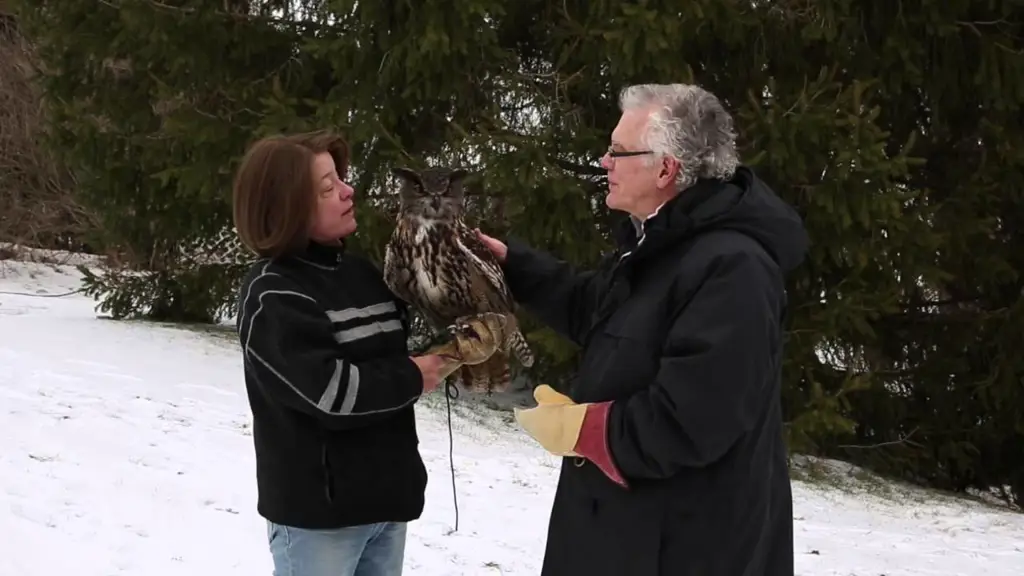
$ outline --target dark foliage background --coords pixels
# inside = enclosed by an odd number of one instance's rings
[[[738,118],[744,159],[804,215],[814,243],[809,260],[792,280],[785,402],[792,449],[854,461],[875,470],[944,488],[996,490],[1010,500],[1024,501],[1024,298],[1024,131],[1021,126],[1024,74],[1022,11],[1011,0],[928,2],[771,1],[427,0],[416,3],[339,0],[14,0],[19,21],[39,56],[48,150],[76,177],[75,201],[99,216],[89,245],[116,256],[108,273],[89,277],[90,290],[113,316],[206,322],[230,313],[242,255],[233,240],[229,212],[230,175],[247,142],[265,133],[331,127],[344,131],[355,147],[354,182],[364,207],[357,247],[379,261],[395,207],[386,170],[396,163],[456,163],[474,170],[472,213],[483,228],[499,236],[509,230],[580,265],[591,264],[608,245],[602,174],[596,162],[618,117],[616,94],[623,85],[640,82],[698,82],[718,94]],[[531,380],[562,378],[574,365],[574,349],[525,318],[543,361],[528,374]]]

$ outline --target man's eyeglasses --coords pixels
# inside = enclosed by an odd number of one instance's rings
[[[612,158],[627,157],[643,155],[650,154],[654,152],[650,150],[634,151],[620,151],[609,148],[607,151],[608,156]]]
[[[611,159],[612,165],[617,158],[638,156],[652,154],[652,150],[629,151],[613,150],[612,148],[608,148],[606,152],[607,156]]]

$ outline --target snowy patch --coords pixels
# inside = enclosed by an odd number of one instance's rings
[[[0,273],[0,505],[1,575],[26,576],[78,575],[219,576],[271,574],[265,524],[255,511],[256,498],[250,421],[234,336],[138,322],[117,322],[95,317],[94,302],[80,294],[51,298],[78,288],[78,276],[73,267],[6,261]],[[557,461],[514,428],[506,415],[468,408],[454,400],[454,450],[460,529],[452,534],[454,519],[445,401],[439,392],[418,406],[422,450],[430,473],[425,516],[411,525],[405,571],[420,576],[539,574],[550,505],[557,476]],[[1016,575],[1024,564],[1024,515],[992,506],[905,487],[883,490],[798,481],[794,483],[797,574],[809,576]]]

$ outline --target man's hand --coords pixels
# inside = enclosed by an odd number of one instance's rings
[[[443,377],[441,373],[447,362],[442,356],[435,354],[427,354],[429,355],[411,357],[412,361],[419,367],[423,380],[423,394],[428,394],[438,387]]]
[[[504,265],[507,255],[508,249],[506,244],[492,237],[485,234],[477,228],[473,230],[478,239],[492,252],[499,263]]]
[[[518,423],[550,453],[560,456],[579,456],[587,459],[603,472],[611,481],[625,488],[629,486],[615,463],[609,449],[607,439],[607,421],[612,402],[606,402],[577,404],[570,398],[543,384],[534,389],[534,397],[539,405],[529,409],[513,409]]]
[[[515,420],[550,453],[560,456],[576,456],[575,449],[588,405],[577,404],[568,397],[556,391],[548,385],[543,384],[534,389],[534,397],[539,406],[527,409],[514,408]]]

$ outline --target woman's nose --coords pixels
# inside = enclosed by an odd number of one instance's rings
[[[340,186],[340,194],[341,198],[346,200],[354,196],[354,188],[347,183],[342,182]]]

